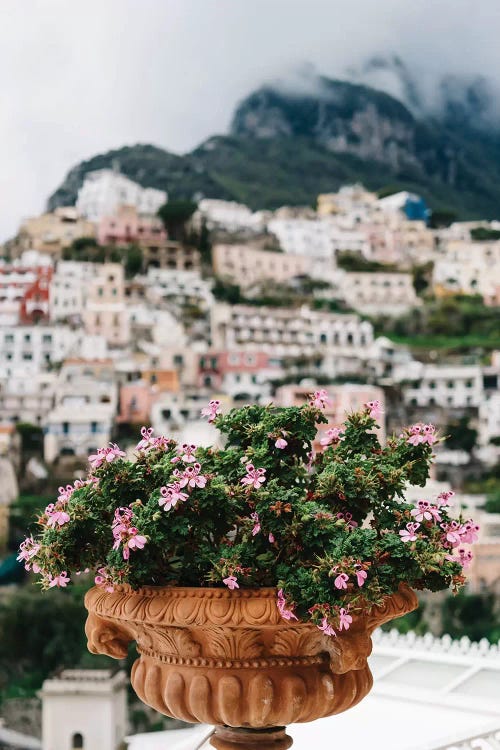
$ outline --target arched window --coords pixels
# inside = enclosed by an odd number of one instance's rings
[[[84,744],[83,735],[80,733],[74,733],[72,739],[71,750],[75,750],[84,748]]]

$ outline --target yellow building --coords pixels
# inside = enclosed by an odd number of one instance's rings
[[[27,250],[34,250],[48,254],[57,259],[61,257],[63,249],[69,247],[75,239],[86,237],[95,237],[96,231],[95,224],[81,217],[75,207],[59,207],[53,212],[26,219],[21,225],[18,236],[13,248],[13,254],[15,258]]]

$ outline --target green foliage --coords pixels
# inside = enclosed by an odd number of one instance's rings
[[[500,486],[495,490],[494,490],[488,494],[486,502],[484,507],[487,512],[492,513],[500,513]]]
[[[402,499],[406,484],[425,486],[433,451],[429,443],[410,444],[408,430],[382,447],[374,431],[376,423],[368,408],[348,415],[341,436],[332,436],[330,444],[314,456],[311,452],[319,424],[325,423],[320,392],[302,407],[246,406],[214,419],[224,439],[222,448],[178,446],[175,441],[147,436],[138,448],[135,462],[105,450],[87,480],[59,498],[54,509],[69,514],[63,524],[49,523],[54,510],[48,509],[40,519],[39,545],[29,563],[41,567],[43,586],[62,573],[88,568],[99,571],[103,587],[125,582],[136,588],[144,585],[219,586],[231,580],[241,587],[272,586],[282,589],[299,616],[320,623],[325,616],[336,626],[341,607],[356,612],[394,592],[402,581],[418,589],[456,588],[462,582],[461,565],[453,559],[438,522],[422,520],[415,539],[405,543],[400,532],[413,520],[412,507]],[[344,589],[333,584],[340,571],[349,583]],[[436,509],[442,522],[449,520],[446,508]],[[368,577],[362,588],[356,581],[360,570]],[[203,481],[191,481],[194,471]],[[278,439],[287,441],[280,447],[275,446]]]
[[[444,431],[447,438],[447,447],[453,450],[461,450],[470,453],[476,445],[478,434],[477,430],[470,427],[470,418],[463,416],[448,423]]]
[[[415,265],[412,269],[413,285],[416,293],[419,295],[423,294],[430,287],[432,280],[432,273],[434,265],[432,261],[427,262],[427,263]]]
[[[470,234],[472,240],[479,241],[489,241],[496,240],[500,239],[500,230],[497,230],[485,227],[478,227],[471,229]]]
[[[162,220],[168,234],[169,239],[174,240],[184,241],[186,236],[186,224],[197,208],[197,204],[189,200],[170,200],[159,209],[158,214]]]
[[[484,305],[480,296],[451,296],[446,298],[426,300],[423,304],[400,318],[385,318],[373,321],[378,334],[384,334],[397,342],[406,343],[415,348],[443,348],[466,349],[470,347],[480,347],[491,349],[500,348],[500,333],[498,323],[498,310]]]
[[[16,430],[21,437],[21,448],[23,452],[36,452],[40,453],[43,452],[43,429],[39,425],[35,425],[30,423],[18,422],[16,425]]]
[[[338,267],[348,271],[368,272],[387,271],[397,271],[397,269],[394,265],[381,263],[376,261],[372,261],[365,258],[362,254],[350,251],[342,251],[337,254],[337,263]]]
[[[48,598],[35,588],[26,588],[0,599],[0,663],[3,667],[0,671],[0,696],[13,684],[17,685],[25,695],[38,688],[45,677],[63,665],[71,667],[77,665],[85,649],[86,641],[84,630],[86,614],[82,599],[69,592],[55,592],[54,596]]]
[[[470,594],[460,592],[457,596],[447,598],[443,605],[443,630],[453,638],[459,638],[465,635],[472,640],[479,640],[484,637],[489,638],[492,642],[496,642],[500,636],[500,629],[495,612],[495,599],[492,593]]]

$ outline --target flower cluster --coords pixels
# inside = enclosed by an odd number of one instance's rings
[[[361,612],[381,602],[404,582],[417,589],[458,589],[473,556],[469,546],[477,539],[478,525],[452,511],[452,492],[446,492],[433,499],[422,497],[413,505],[403,499],[406,485],[425,486],[438,437],[433,425],[418,423],[380,444],[375,427],[383,412],[379,401],[371,401],[320,436],[321,450],[314,451],[329,401],[326,390],[317,390],[302,407],[247,406],[222,415],[219,402],[212,400],[202,413],[224,435],[223,448],[206,448],[154,435],[152,429],[144,427],[133,457],[113,443],[91,455],[89,477],[59,489],[58,497],[38,519],[39,533],[28,537],[21,545],[18,559],[26,569],[40,575],[43,588],[66,587],[72,576],[92,569],[96,586],[109,593],[118,585],[221,586],[233,590],[246,587],[275,586],[277,610],[285,621],[309,620],[327,637],[348,630]]]

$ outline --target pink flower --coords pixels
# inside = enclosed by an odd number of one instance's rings
[[[28,572],[31,568],[33,564],[33,570],[35,566],[32,562],[32,559],[36,556],[42,546],[35,541],[31,535],[23,541],[20,546],[20,552],[16,559],[20,562],[24,561],[25,565],[24,566]],[[40,572],[35,570],[34,570],[34,572]]]
[[[442,523],[441,527],[445,533],[444,538],[444,542],[449,544],[452,546],[456,546],[461,543],[462,539],[462,525],[457,521],[453,520],[448,523]]]
[[[265,472],[266,474],[266,469],[262,468],[256,469],[250,462],[246,466],[247,475],[241,479],[241,483],[250,487],[254,487],[255,489],[259,489],[262,484],[266,481]]]
[[[479,525],[475,524],[471,518],[463,524],[460,530],[461,536],[461,541],[465,543],[470,544],[474,543],[478,538],[478,533],[480,529]]]
[[[283,449],[287,447],[288,443],[284,438],[280,437],[275,441],[275,447],[279,449]]]
[[[96,454],[89,456],[89,461],[93,469],[98,468],[105,462],[110,463],[114,461],[115,459],[125,457],[125,452],[121,451],[116,444],[110,443],[109,447],[100,448]]]
[[[376,420],[380,418],[383,413],[381,406],[380,400],[374,400],[365,403],[364,405],[366,410],[369,412],[369,417]]]
[[[52,504],[51,504],[46,508],[45,512],[47,516],[47,526],[53,528],[57,525],[59,527],[70,521],[70,517],[68,513],[62,510],[60,510]]]
[[[61,486],[58,489],[59,496],[57,501],[58,505],[62,507],[62,506],[66,505],[74,491],[78,487],[77,483],[80,480],[76,480],[75,487],[69,484],[65,487]]]
[[[175,470],[173,475],[177,478],[180,488],[186,487],[193,488],[197,487],[204,488],[207,482],[206,476],[200,474],[201,466],[197,461],[193,466],[187,466],[183,472]]]
[[[322,618],[321,625],[317,626],[319,630],[323,632],[326,635],[330,636],[334,636],[336,635],[335,631],[332,626],[328,623],[327,617],[326,616]]]
[[[339,612],[339,631],[344,630],[342,629],[348,630],[353,620],[352,616],[348,614],[347,610],[345,608],[341,608]]]
[[[411,445],[416,446],[424,442],[423,429],[423,425],[420,423],[415,424],[409,428],[409,435],[407,439],[407,443]]]
[[[129,539],[125,543],[123,554],[125,560],[125,550],[132,550],[143,549],[148,539],[144,536],[139,534],[137,529],[133,526],[129,531]]]
[[[258,534],[260,532],[261,528],[258,513],[254,512],[255,513],[251,513],[250,517],[254,523],[254,524],[252,531],[252,535],[254,536]]]
[[[420,527],[420,523],[415,523],[411,522],[406,524],[406,529],[398,531],[400,536],[401,536],[401,540],[406,543],[407,542],[412,542],[417,540],[416,531]]]
[[[341,573],[334,579],[334,584],[337,589],[347,589],[347,584],[349,580],[349,576],[345,573]]]
[[[436,499],[436,503],[438,507],[446,506],[450,504],[449,501],[455,494],[453,491],[446,491],[439,494]]]
[[[209,405],[201,410],[201,415],[204,417],[208,417],[208,422],[213,423],[216,417],[221,414],[220,405],[220,400],[210,400]]]
[[[180,455],[172,459],[172,463],[176,463],[181,460],[187,463],[193,463],[197,461],[194,455],[194,451],[198,448],[194,445],[183,444],[182,446],[178,446],[176,450]]]
[[[407,443],[415,446],[426,443],[432,445],[437,441],[437,437],[435,434],[435,426],[431,424],[427,424],[417,423],[409,428],[408,433]]]
[[[278,592],[277,607],[282,618],[286,620],[298,620],[298,619],[291,608],[287,607],[287,603],[283,591],[283,589],[279,589]]]
[[[310,406],[320,409],[324,409],[330,402],[327,391],[324,388],[313,393],[309,402]]]
[[[233,575],[229,575],[229,576],[224,579],[223,578],[223,583],[231,590],[238,589],[239,587],[239,583],[238,585],[237,578]]]
[[[272,532],[270,532],[268,536],[268,539],[269,543],[273,544],[275,542],[275,538]]]
[[[58,575],[53,577],[53,576],[49,574],[48,577],[49,584],[49,588],[54,587],[66,587],[70,579],[69,575],[68,577],[65,570]]]
[[[144,426],[140,430],[142,438],[137,445],[136,448],[139,451],[147,452],[150,448],[153,434],[154,431],[152,427],[148,428]]]
[[[446,559],[455,562],[457,562],[462,565],[463,569],[467,569],[470,565],[472,561],[473,557],[472,552],[463,548],[459,548],[456,555],[446,555]]]
[[[98,569],[97,574],[94,579],[95,585],[109,593],[114,593],[114,584],[110,573],[104,566]]]
[[[325,435],[320,441],[321,445],[325,447],[337,443],[345,438],[344,431],[342,428],[334,427],[327,430]]]
[[[358,569],[360,570],[356,570],[355,574],[357,579],[357,583],[359,587],[362,587],[367,578],[367,572],[362,569]]]
[[[188,494],[181,491],[182,488],[179,482],[174,482],[160,488],[160,492],[161,496],[158,501],[160,506],[164,506],[164,510],[169,510],[174,507],[179,502],[185,502],[188,498]]]
[[[437,522],[441,522],[441,516],[439,511],[437,507],[431,505],[429,501],[424,500],[420,500],[417,504],[417,508],[411,510],[411,515],[414,516],[416,521],[421,522],[424,520],[433,520]]]

